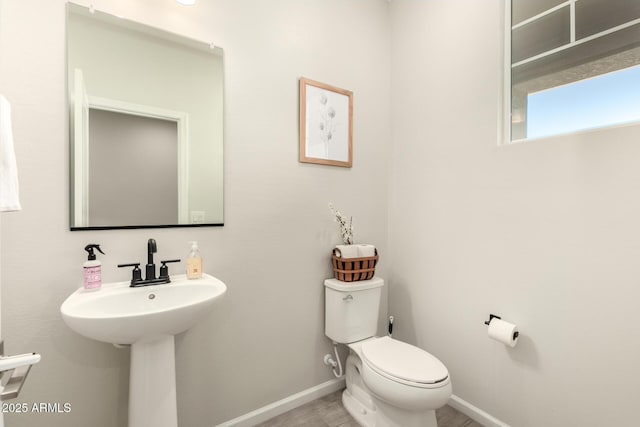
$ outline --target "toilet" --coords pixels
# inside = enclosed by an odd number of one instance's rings
[[[382,278],[375,277],[369,280],[348,283],[332,279],[325,280],[325,335],[336,343],[347,344],[350,350],[345,367],[346,387],[342,397],[343,404],[349,413],[364,427],[438,427],[434,410],[445,405],[452,394],[452,387],[447,368],[438,359],[422,349],[386,336],[376,338],[381,293],[384,282]]]

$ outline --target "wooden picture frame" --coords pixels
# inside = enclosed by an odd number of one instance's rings
[[[353,105],[353,92],[305,78],[299,78],[300,93],[299,162],[345,167],[352,167]]]

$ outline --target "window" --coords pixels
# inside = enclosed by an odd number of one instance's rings
[[[507,20],[511,34],[509,69],[510,117],[509,128],[510,142],[574,132],[581,130],[640,121],[640,0],[507,0],[510,6]]]

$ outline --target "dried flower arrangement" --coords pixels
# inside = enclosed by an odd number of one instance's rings
[[[339,211],[335,209],[334,205],[330,201],[329,206],[331,213],[335,215],[335,221],[339,223],[341,231],[341,234],[344,244],[350,245],[354,243],[353,236],[353,230],[352,217],[347,218]]]

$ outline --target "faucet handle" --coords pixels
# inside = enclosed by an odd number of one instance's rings
[[[173,260],[168,260],[160,261],[161,263],[159,278],[169,278],[167,262],[168,263],[174,263],[182,261],[179,259],[171,259]]]
[[[125,267],[134,267],[132,271],[132,278],[131,282],[133,285],[133,283],[141,281],[142,279],[141,269],[139,267],[140,263],[131,263],[127,264],[120,264],[116,265],[120,268]]]

